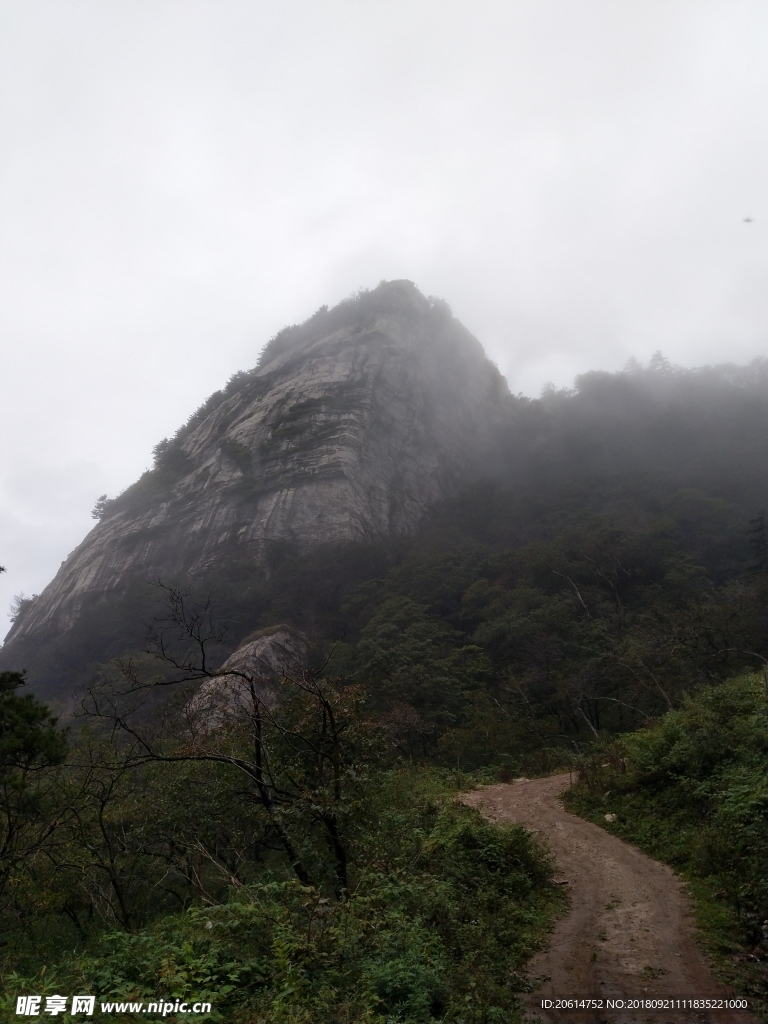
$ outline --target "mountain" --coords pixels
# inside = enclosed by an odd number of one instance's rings
[[[2,664],[28,667],[33,687],[48,696],[60,695],[61,679],[70,681],[85,664],[72,638],[89,634],[87,662],[97,662],[120,652],[120,626],[105,625],[106,607],[125,600],[144,581],[201,578],[228,558],[266,568],[270,551],[281,544],[305,551],[316,545],[370,542],[412,532],[428,507],[452,494],[487,468],[511,399],[506,384],[477,341],[451,314],[445,302],[425,298],[410,281],[393,281],[314,314],[305,323],[284,329],[265,346],[256,369],[235,375],[224,390],[215,393],[172,438],[155,446],[155,466],[116,499],[102,503],[102,518],[39,596],[24,605],[2,647]]]
[[[682,370],[656,354],[646,368],[634,363],[619,373],[587,372],[569,389],[547,389],[537,401],[513,396],[481,347],[441,300],[426,298],[408,281],[382,283],[279,333],[265,346],[255,369],[237,373],[174,434],[155,446],[155,467],[115,499],[96,503],[101,519],[38,598],[24,602],[0,655],[0,668],[28,669],[32,690],[60,706],[106,661],[145,648],[146,627],[163,615],[163,584],[181,587],[198,607],[207,600],[224,635],[214,654],[219,665],[252,633],[283,623],[301,631],[320,659],[344,635],[334,670],[370,681],[402,674],[401,703],[419,675],[436,681],[419,706],[422,717],[445,703],[446,679],[459,677],[442,663],[414,668],[436,645],[419,641],[395,670],[382,656],[400,630],[433,633],[485,652],[497,679],[514,670],[555,689],[596,660],[585,654],[594,637],[566,656],[565,631],[594,620],[606,592],[622,615],[608,629],[627,638],[628,587],[637,608],[688,607],[696,620],[668,627],[687,637],[721,635],[718,649],[762,652],[761,586],[755,573],[768,567],[766,458],[768,454],[768,361]],[[701,651],[680,670],[680,688],[712,677],[716,655]],[[476,601],[499,572],[498,624],[481,626]],[[638,618],[636,642],[679,651],[678,642]],[[603,655],[602,671],[616,688],[599,699],[619,702],[628,683]],[[546,625],[536,618],[557,605]],[[508,610],[519,599],[520,619]],[[457,680],[457,695],[471,685]]]

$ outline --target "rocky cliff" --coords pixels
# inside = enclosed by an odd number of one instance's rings
[[[482,348],[442,302],[427,299],[408,281],[389,282],[329,309],[324,307],[303,324],[283,330],[266,345],[256,369],[236,375],[224,391],[216,393],[173,438],[157,445],[155,467],[106,507],[102,519],[63,564],[55,578],[18,618],[2,651],[2,664],[10,664],[21,649],[29,653],[37,638],[63,637],[91,608],[121,592],[131,579],[167,579],[204,573],[227,551],[240,550],[258,563],[271,541],[291,541],[305,549],[319,543],[374,539],[412,531],[427,507],[482,471],[510,397],[504,379],[485,356]]]

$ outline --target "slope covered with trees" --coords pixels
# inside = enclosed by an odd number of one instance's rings
[[[741,368],[727,366],[688,371],[671,367],[659,356],[646,368],[635,367],[618,374],[592,373],[579,377],[573,390],[547,393],[539,400],[510,399],[492,463],[459,493],[432,506],[417,531],[308,546],[287,536],[266,541],[257,554],[234,538],[218,543],[216,557],[187,578],[173,573],[173,581],[188,584],[198,596],[209,595],[229,635],[222,656],[253,630],[285,621],[309,632],[317,641],[356,640],[374,606],[373,591],[398,567],[453,557],[465,567],[450,586],[471,585],[488,575],[477,568],[486,557],[492,559],[491,575],[501,573],[503,557],[511,557],[504,587],[509,588],[513,559],[523,560],[515,571],[548,596],[570,597],[587,621],[605,621],[610,606],[622,632],[643,601],[671,607],[679,595],[684,606],[706,605],[708,623],[716,605],[734,607],[741,622],[755,594],[751,571],[765,566],[767,546],[764,513],[768,500],[764,469],[768,447],[768,363],[762,360]],[[144,629],[157,612],[152,574],[128,576],[107,601],[93,600],[86,615],[75,618],[51,646],[20,636],[5,655],[14,657],[10,668],[29,667],[32,687],[66,706],[69,693],[83,686],[100,664],[141,646]],[[713,639],[719,650],[743,645],[747,638],[741,626],[739,636]],[[595,606],[578,601],[584,587],[594,589]],[[537,558],[553,562],[536,575],[532,566]],[[477,606],[475,614],[487,618],[489,608]],[[460,625],[452,608],[450,626]]]

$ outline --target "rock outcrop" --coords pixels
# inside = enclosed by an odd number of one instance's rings
[[[210,731],[229,719],[249,719],[256,713],[261,714],[264,708],[271,710],[279,701],[281,688],[285,680],[300,680],[307,663],[308,648],[306,638],[285,624],[262,630],[255,638],[247,638],[220,668],[221,675],[205,680],[187,706],[186,714],[195,733]]]
[[[235,375],[224,391],[216,393],[171,440],[157,445],[155,468],[107,505],[101,520],[63,564],[50,585],[24,609],[9,634],[0,661],[8,665],[22,645],[28,652],[39,638],[63,635],[96,605],[123,591],[131,579],[176,579],[204,573],[227,552],[245,552],[258,563],[271,541],[289,541],[299,546],[381,538],[413,530],[428,506],[481,473],[510,398],[506,383],[477,342],[442,302],[425,298],[410,282],[394,281],[317,313],[302,325],[285,329],[267,344],[256,369]]]

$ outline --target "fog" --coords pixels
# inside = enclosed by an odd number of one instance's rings
[[[1,610],[16,592],[39,592],[92,524],[89,512],[100,493],[115,495],[151,463],[151,449],[236,370],[254,366],[261,347],[278,329],[383,278],[409,278],[425,293],[442,296],[487,349],[515,390],[536,396],[548,380],[561,387],[585,369],[620,369],[631,355],[645,362],[656,349],[683,366],[750,359],[767,349],[768,177],[768,7],[759,2],[655,2],[389,0],[385,3],[206,0],[82,0],[0,0],[0,309],[3,435],[0,499]]]

